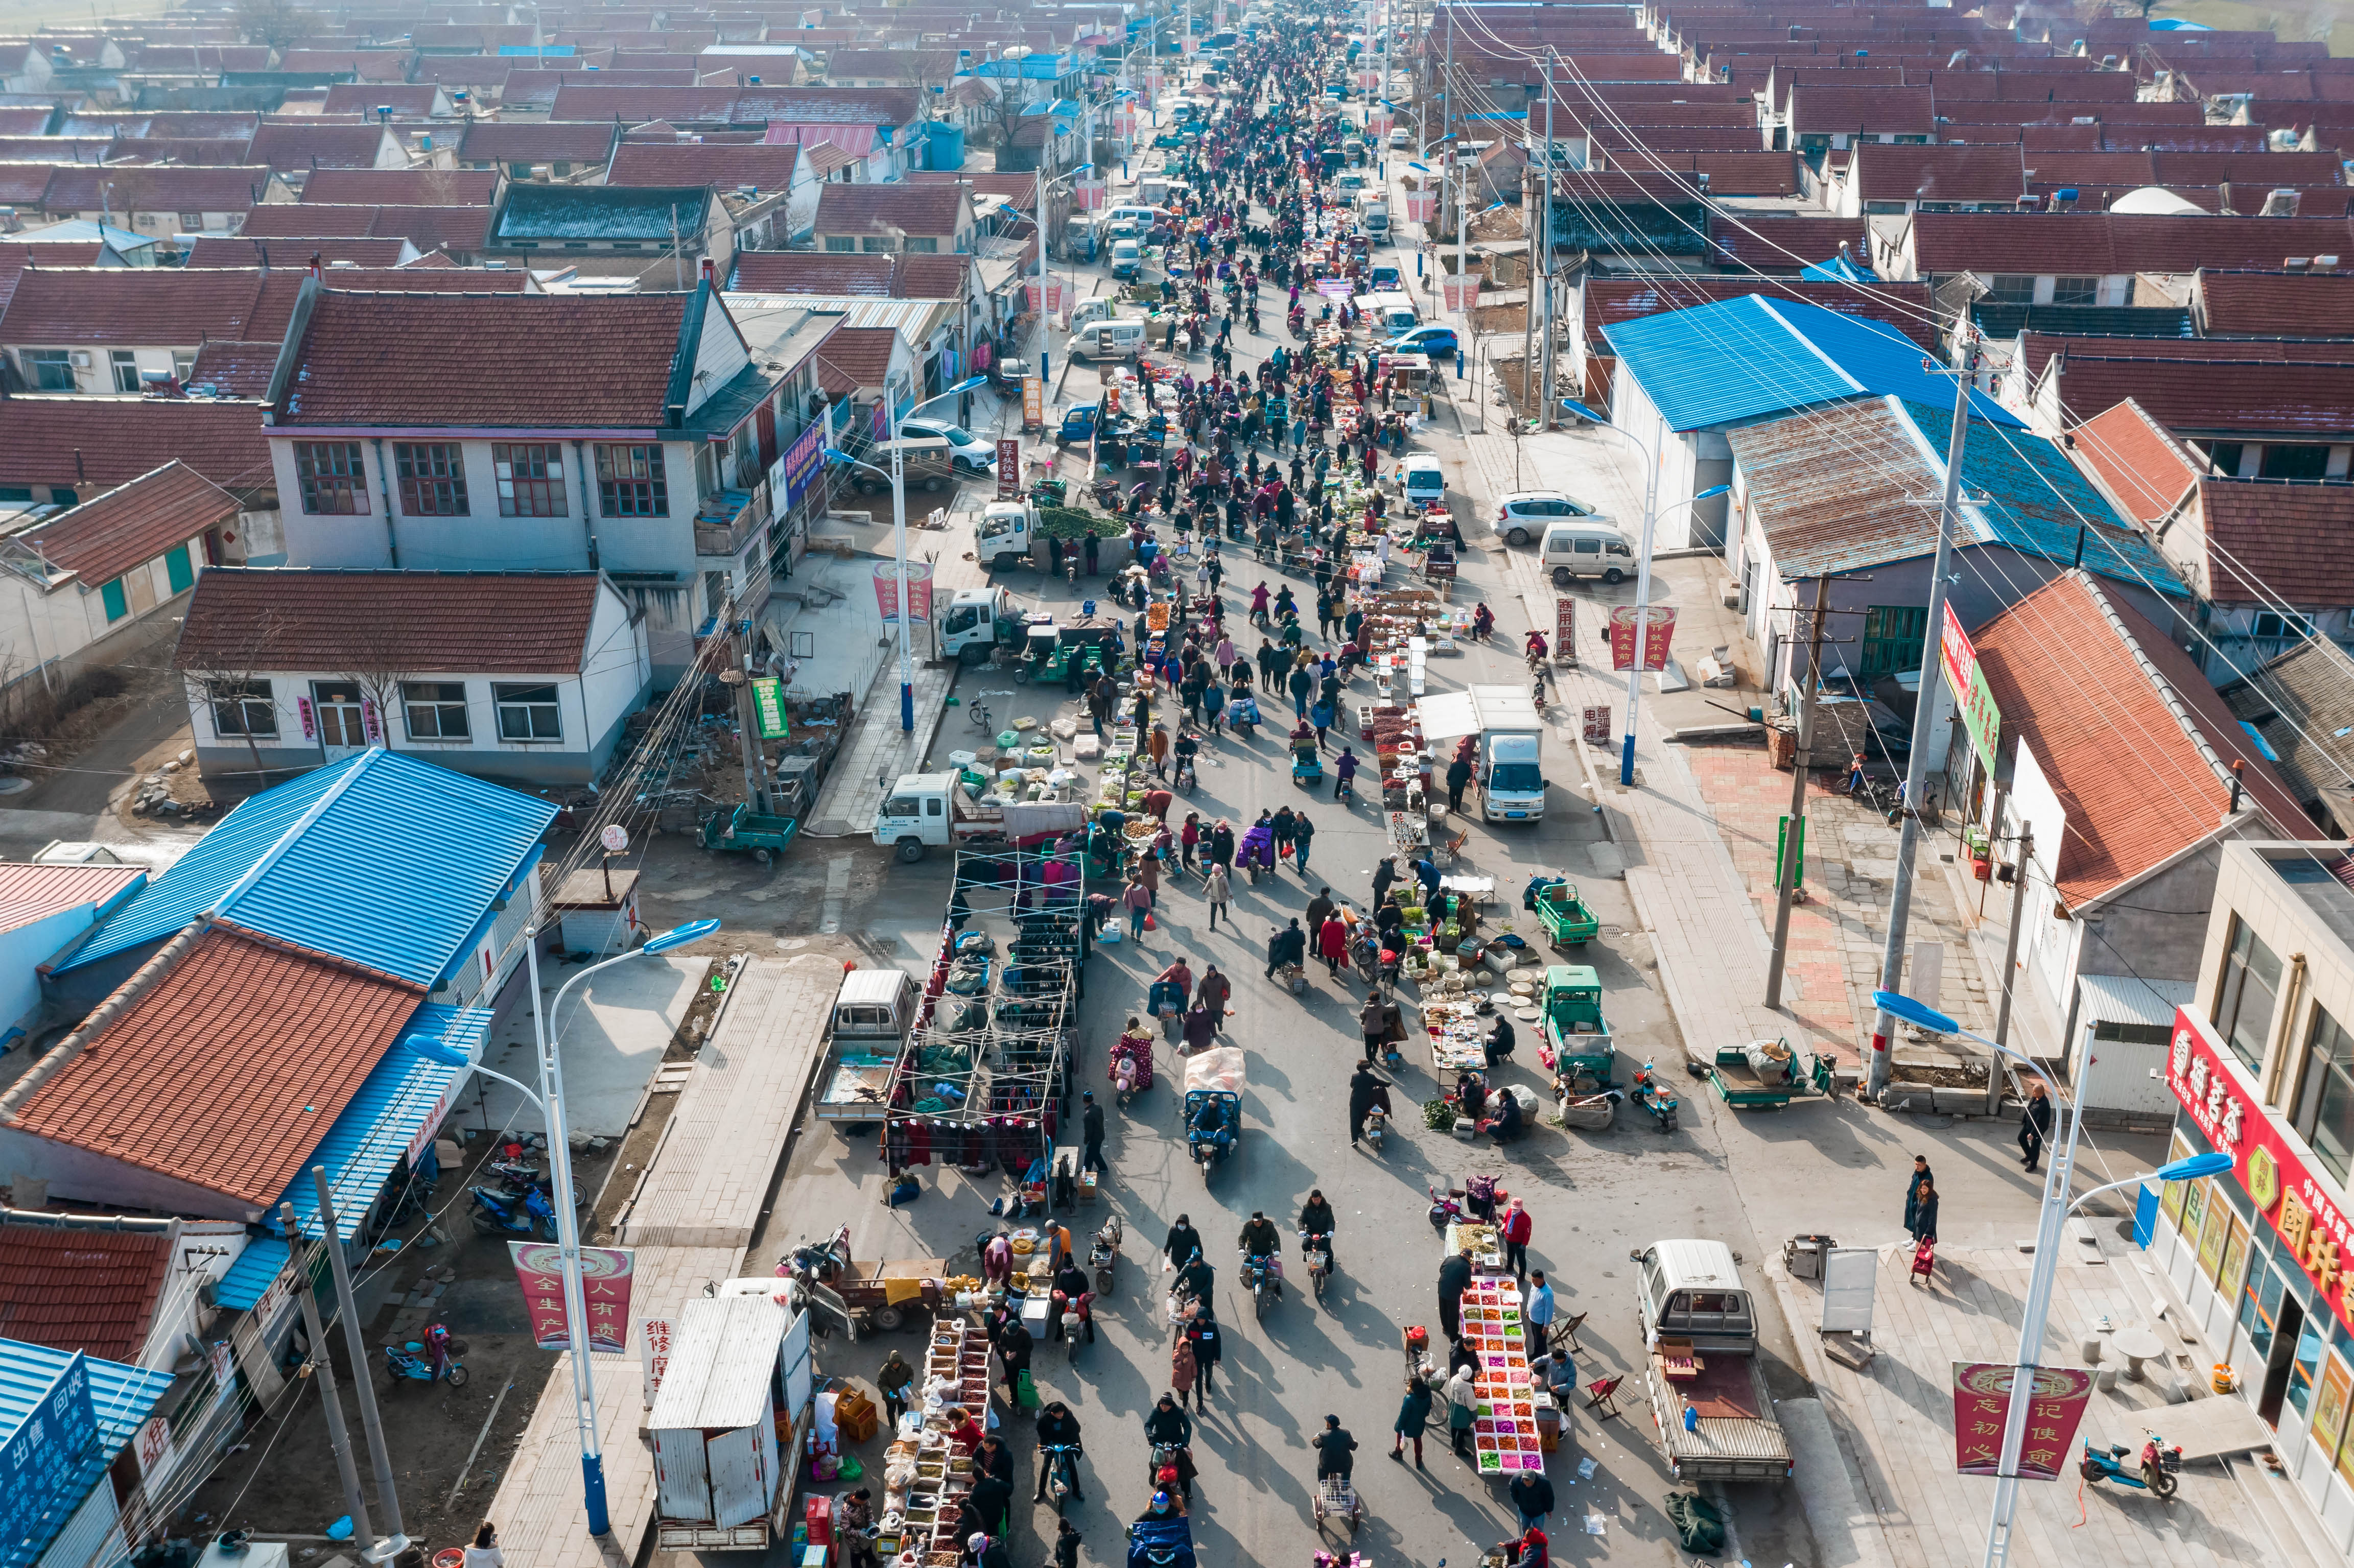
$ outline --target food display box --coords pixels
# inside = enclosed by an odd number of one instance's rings
[[[1480,1402],[1473,1430],[1474,1462],[1480,1475],[1511,1477],[1544,1468],[1544,1446],[1522,1320],[1522,1302],[1515,1281],[1508,1278],[1476,1278],[1462,1298],[1461,1330],[1480,1364],[1474,1380]]]

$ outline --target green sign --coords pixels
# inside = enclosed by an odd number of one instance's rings
[[[790,733],[782,681],[775,677],[757,677],[750,683],[758,734],[762,739],[784,738]]]
[[[1980,760],[1990,777],[1995,772],[2000,720],[1993,694],[1976,657],[1975,651],[1949,602],[1941,631],[1941,661],[1946,683],[1953,693],[1960,716]]]
[[[1787,885],[1793,888],[1802,885],[1804,870],[1804,842],[1806,834],[1806,819],[1802,817],[1797,821],[1795,847],[1791,843],[1791,817],[1785,815],[1780,818],[1777,832],[1776,885],[1777,891]],[[1786,884],[1786,867],[1795,848],[1795,870],[1789,874]]]

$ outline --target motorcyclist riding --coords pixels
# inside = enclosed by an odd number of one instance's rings
[[[1055,1401],[1046,1404],[1037,1419],[1035,1430],[1039,1449],[1039,1480],[1034,1500],[1044,1500],[1054,1467],[1054,1456],[1047,1451],[1058,1447],[1080,1448],[1080,1425],[1063,1402]],[[1075,1462],[1072,1467],[1072,1501],[1084,1502]]]
[[[1238,1244],[1244,1256],[1250,1258],[1272,1257],[1281,1251],[1279,1231],[1262,1211],[1254,1211],[1251,1218],[1240,1230]]]
[[[1549,657],[1549,649],[1547,641],[1541,630],[1532,629],[1528,632],[1525,646],[1525,653],[1531,660],[1543,661]]]
[[[1333,1210],[1320,1190],[1312,1190],[1299,1214],[1299,1226],[1306,1250],[1322,1250],[1330,1260],[1333,1255],[1332,1239],[1335,1228]]]
[[[1155,1449],[1168,1447],[1175,1449],[1179,1485],[1184,1496],[1190,1499],[1195,1470],[1189,1446],[1194,1426],[1190,1416],[1175,1404],[1173,1394],[1164,1392],[1144,1419],[1144,1431],[1149,1446]]]

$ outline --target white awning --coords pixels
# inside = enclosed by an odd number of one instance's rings
[[[1473,734],[1479,729],[1479,711],[1474,699],[1468,691],[1422,697],[1416,705],[1426,741]]]

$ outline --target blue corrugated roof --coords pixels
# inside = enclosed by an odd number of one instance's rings
[[[261,1236],[249,1239],[245,1248],[220,1280],[216,1290],[216,1300],[222,1308],[233,1311],[250,1310],[284,1267],[291,1254],[290,1243],[279,1236]]]
[[[2020,552],[2069,565],[2076,562],[2080,532],[2083,537],[2082,564],[2086,570],[2121,581],[2143,584],[2169,597],[2189,598],[2188,587],[2146,536],[2124,525],[2104,496],[2056,444],[2027,430],[1986,429],[1974,420],[1962,467],[1964,492],[1988,498],[1978,510],[2001,542]],[[1940,453],[1950,431],[1951,403],[1937,410],[1910,400],[1903,405],[1905,414]]]
[[[83,1361],[99,1439],[55,1489],[56,1506],[47,1509],[27,1539],[0,1544],[0,1568],[20,1568],[37,1560],[134,1435],[173,1382],[171,1375],[85,1356]],[[16,1436],[77,1354],[0,1338],[0,1444]]]
[[[357,1234],[378,1192],[425,1123],[441,1105],[444,1094],[468,1069],[433,1062],[397,1045],[388,1052],[351,1098],[281,1201],[293,1205],[297,1228],[307,1237],[325,1234],[310,1166],[324,1165],[334,1199],[338,1231],[345,1240]],[[493,1015],[488,1010],[421,1006],[401,1033],[429,1035],[477,1057]],[[279,1229],[278,1205],[273,1202],[263,1223]]]
[[[1619,358],[1619,374],[1631,374],[1672,429],[1686,431],[1746,421],[1823,403],[1887,394],[1952,411],[1955,387],[1949,377],[1925,370],[1922,348],[1890,326],[1840,313],[1803,301],[1770,300],[1753,294],[1681,311],[1659,313],[1611,324],[1604,330]],[[1972,393],[1975,414],[2014,428],[2021,421],[1982,395]]]
[[[160,878],[98,927],[59,973],[164,938],[208,909],[241,927],[431,987],[468,951],[493,901],[505,895],[536,854],[538,838],[556,813],[553,804],[403,755],[376,748],[317,771],[246,801]]]

